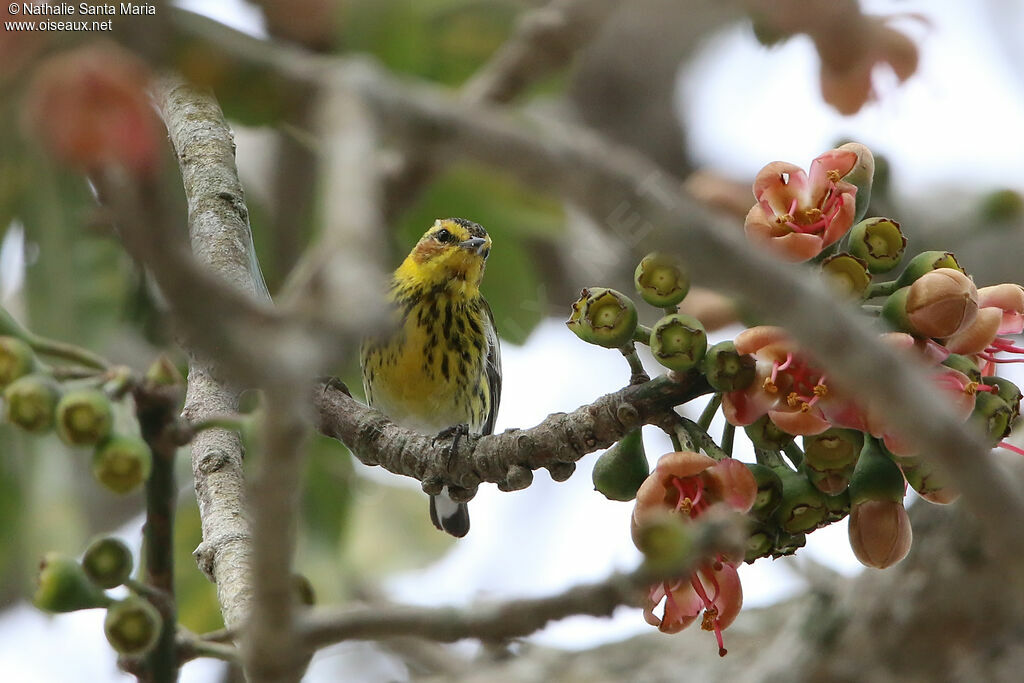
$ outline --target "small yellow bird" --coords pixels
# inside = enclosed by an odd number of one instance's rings
[[[389,294],[396,316],[396,326],[386,335],[364,339],[361,349],[362,376],[367,402],[402,426],[419,432],[449,434],[463,427],[476,434],[492,434],[501,393],[500,349],[492,314],[479,289],[492,242],[482,225],[460,218],[439,219],[428,229],[393,275]],[[430,497],[430,516],[435,526],[459,538],[470,530],[467,504],[452,501],[446,488],[438,495]]]

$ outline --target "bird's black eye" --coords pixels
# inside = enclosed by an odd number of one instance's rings
[[[451,242],[455,237],[446,229],[441,229],[435,233],[435,237],[439,242],[444,243]]]

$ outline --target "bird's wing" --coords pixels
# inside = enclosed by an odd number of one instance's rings
[[[488,382],[488,387],[490,398],[490,409],[480,434],[487,435],[492,434],[499,406],[502,386],[502,376],[499,341],[492,312],[488,304],[484,300],[483,307],[486,317],[485,333],[487,341],[487,353],[485,363],[485,371]]]

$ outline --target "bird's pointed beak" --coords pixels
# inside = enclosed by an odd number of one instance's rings
[[[476,237],[478,238],[472,238],[459,243],[460,247],[468,251],[474,252],[481,255],[487,246],[487,239]]]

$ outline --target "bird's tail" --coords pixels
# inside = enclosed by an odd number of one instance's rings
[[[430,517],[435,527],[446,532],[451,535],[459,538],[463,537],[468,533],[470,526],[468,507],[467,503],[457,503],[450,498],[446,486],[440,494],[430,496]]]

